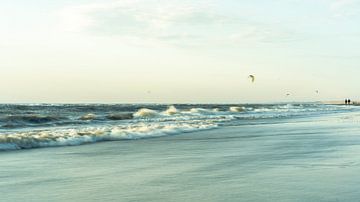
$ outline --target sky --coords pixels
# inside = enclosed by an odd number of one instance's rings
[[[45,103],[77,103],[85,102],[108,103],[227,103],[312,101],[327,100],[360,99],[360,0],[167,0],[59,0],[55,1],[43,0],[0,0],[0,103]],[[248,75],[255,75],[256,79],[254,83],[249,80]]]

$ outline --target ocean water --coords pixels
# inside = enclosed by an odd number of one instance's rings
[[[356,106],[328,105],[317,103],[299,103],[293,104],[196,105],[104,105],[100,104],[76,105],[52,105],[48,104],[30,105],[0,105],[0,201],[207,201],[357,201],[360,197],[359,187],[360,177],[360,108]]]

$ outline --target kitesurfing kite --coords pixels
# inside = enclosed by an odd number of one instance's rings
[[[249,75],[248,78],[250,78],[252,83],[256,82],[255,81],[255,76],[253,75]]]

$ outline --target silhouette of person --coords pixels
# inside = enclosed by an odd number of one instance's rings
[[[350,105],[351,104],[351,100],[349,98],[348,100],[348,104]]]
[[[348,103],[348,100],[346,98],[345,100],[345,105],[349,104]]]

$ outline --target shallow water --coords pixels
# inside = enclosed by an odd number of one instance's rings
[[[260,114],[251,111],[239,113],[240,118],[210,122],[216,126],[210,129],[171,133],[164,133],[156,137],[141,139],[125,139],[67,147],[47,147],[36,149],[11,150],[0,152],[0,201],[169,201],[358,201],[360,194],[359,190],[360,156],[360,112],[356,107],[330,106],[315,106],[326,110],[304,110],[293,112],[267,112]],[[198,116],[195,121],[206,119]],[[171,120],[168,124],[174,124],[177,120]],[[146,119],[145,122],[153,122],[156,120]],[[226,116],[235,114],[226,111]]]

